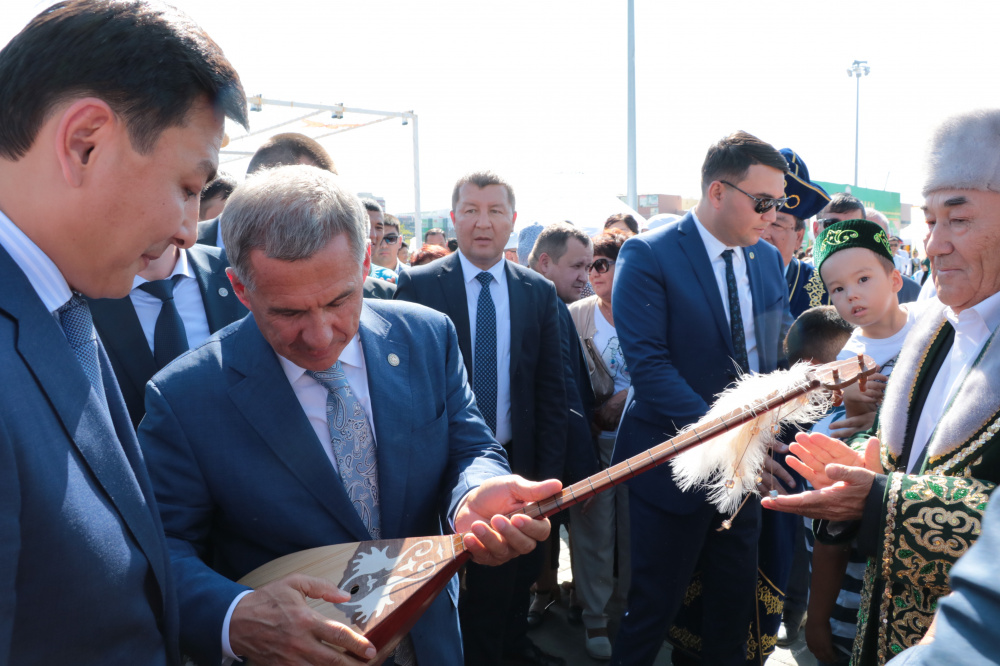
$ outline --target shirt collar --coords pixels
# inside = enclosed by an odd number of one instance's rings
[[[360,341],[360,335],[356,334],[341,353],[339,359],[342,365],[357,368],[363,368],[363,354]],[[294,385],[307,371],[290,360],[276,353],[280,364],[290,384]]]
[[[182,275],[193,279],[195,277],[188,258],[186,249],[180,249],[178,256],[173,269],[168,279],[177,275]],[[140,285],[150,281],[136,274],[133,283],[132,290],[137,289]]]
[[[16,224],[0,210],[0,243],[23,272],[48,311],[54,312],[72,298],[72,292],[64,276],[56,265]]]
[[[975,321],[981,321],[992,334],[1000,324],[1000,291],[956,315],[950,306],[945,309],[946,316],[951,324],[957,329]]]
[[[468,283],[472,282],[483,270],[472,264],[464,255],[461,250],[457,250],[461,266],[463,271],[464,281]],[[497,262],[485,271],[491,274],[498,283],[502,283],[501,279],[504,274],[505,260],[502,255]]]
[[[690,211],[709,257],[710,261],[714,261],[717,258],[721,257],[724,251],[728,249],[734,250],[734,257],[742,257],[741,248],[735,247],[728,247],[711,233],[702,223],[693,209]]]

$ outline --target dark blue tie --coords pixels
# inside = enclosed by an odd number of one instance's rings
[[[727,249],[722,253],[726,266],[726,280],[729,304],[731,335],[736,356],[735,360],[743,372],[749,372],[749,366],[744,328],[736,279],[733,264],[733,249]]]
[[[105,410],[108,410],[106,396],[98,356],[98,338],[86,300],[75,293],[68,302],[59,308],[56,312],[61,326],[73,351],[90,383],[95,390]]]
[[[481,272],[475,277],[481,285],[477,306],[476,329],[473,370],[473,389],[478,407],[491,431],[496,435],[497,419],[497,326],[495,305],[490,292],[492,276],[489,272]]]
[[[156,321],[154,332],[154,358],[158,368],[162,368],[188,349],[188,344],[185,327],[174,300],[174,290],[177,284],[184,276],[179,274],[169,279],[150,281],[140,285],[139,288],[162,301],[161,309]]]

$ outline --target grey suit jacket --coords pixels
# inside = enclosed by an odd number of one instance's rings
[[[91,309],[95,325],[109,356],[131,419],[136,429],[145,412],[144,401],[146,383],[160,369],[156,364],[130,297],[119,299],[98,299],[91,301]],[[235,296],[225,271],[228,263],[222,250],[204,245],[196,245],[185,250],[198,283],[210,331],[214,333],[247,314],[247,310]]]

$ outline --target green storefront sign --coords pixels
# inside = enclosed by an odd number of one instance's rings
[[[838,192],[849,192],[863,202],[866,207],[874,208],[886,215],[890,222],[890,230],[893,235],[898,235],[900,230],[901,210],[900,193],[858,187],[846,184],[831,183],[820,181],[812,181],[824,188],[828,194],[832,195]]]

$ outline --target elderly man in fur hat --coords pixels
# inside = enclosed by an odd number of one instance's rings
[[[859,549],[869,554],[852,665],[881,664],[919,641],[928,628],[938,600],[949,592],[949,570],[979,535],[990,491],[1000,482],[1000,342],[995,335],[1000,324],[1000,110],[983,110],[952,117],[938,129],[931,143],[923,207],[930,230],[926,245],[940,302],[931,301],[906,338],[873,431],[853,439],[856,449],[821,435],[800,435],[792,448],[796,466],[819,490],[762,501],[764,507],[818,518],[817,537],[828,542],[846,542],[856,537]]]

